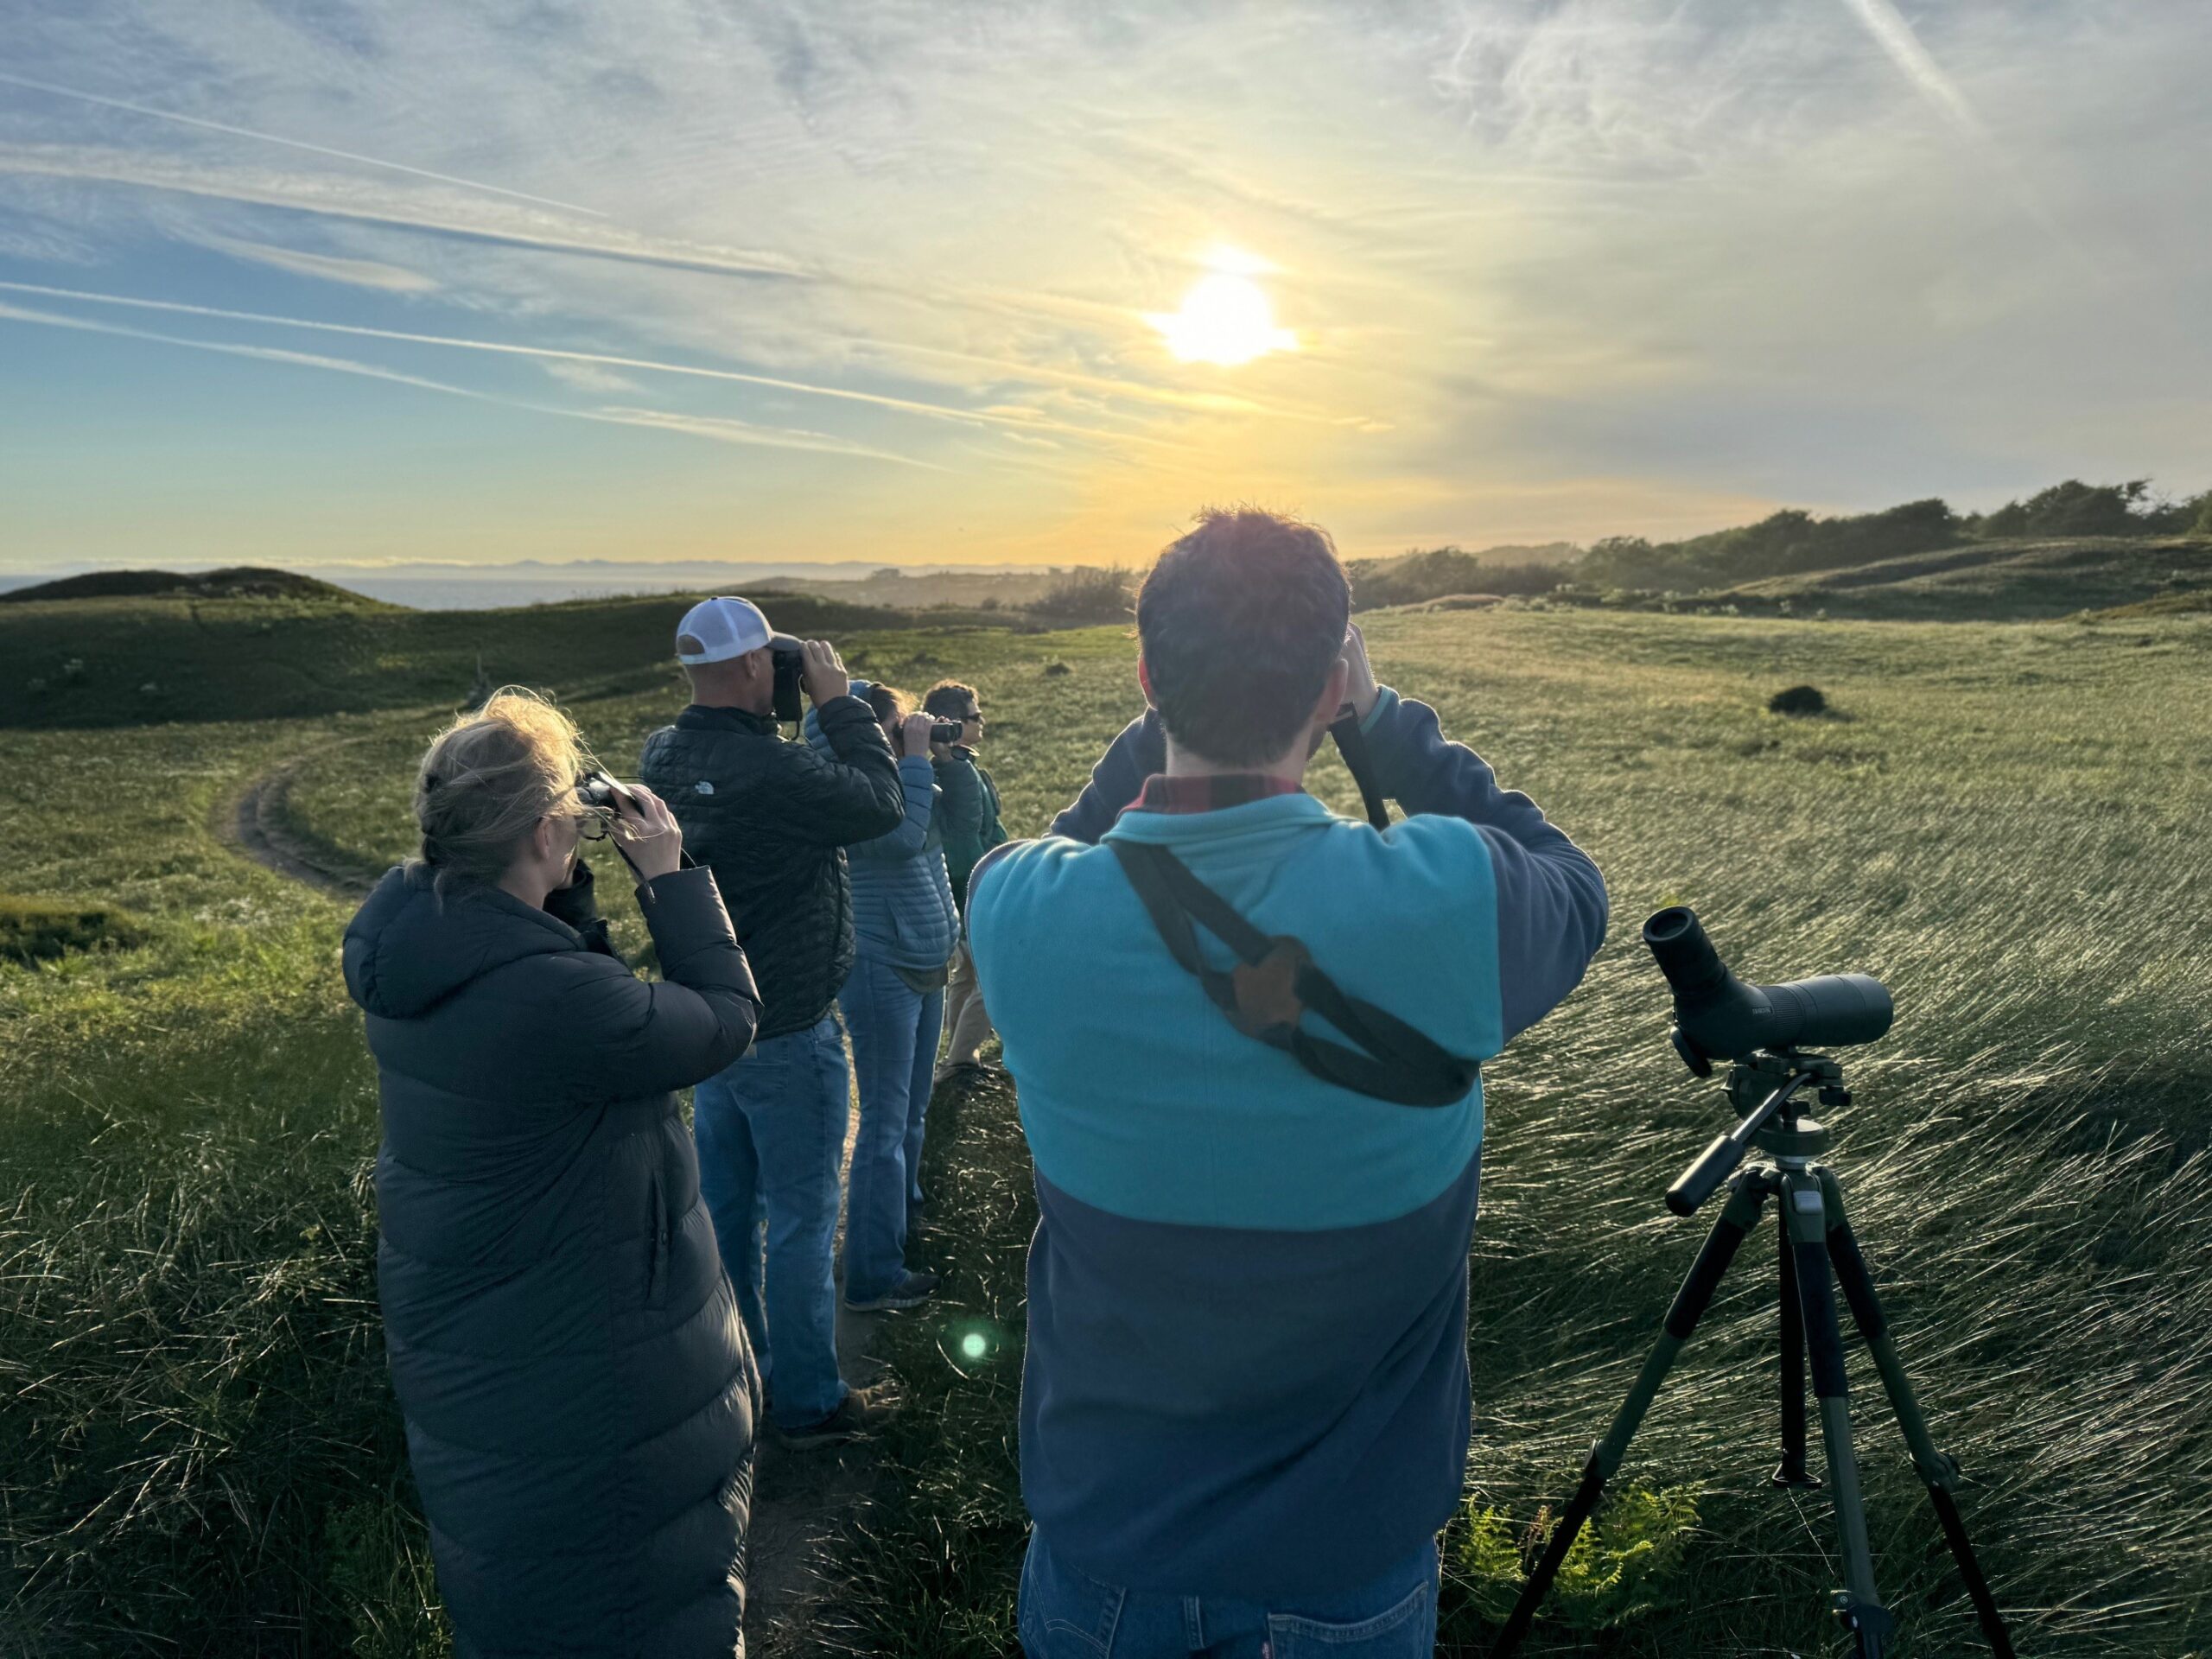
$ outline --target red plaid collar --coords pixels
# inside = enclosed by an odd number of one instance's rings
[[[1268,774],[1216,774],[1173,777],[1159,772],[1147,778],[1138,798],[1123,810],[1195,815],[1279,796],[1304,792],[1300,785]]]

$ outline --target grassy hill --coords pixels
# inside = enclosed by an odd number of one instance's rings
[[[1666,588],[1611,585],[1596,550],[1580,560],[1541,559],[1502,564],[1450,547],[1351,563],[1356,609],[1424,605],[1452,595],[1492,594],[1571,605],[1624,608],[1808,615],[1873,620],[1995,621],[2042,620],[2135,604],[2190,607],[2190,595],[2212,592],[2212,537],[2193,534],[2157,537],[2079,537],[1970,541],[1868,561],[1751,579]]]
[[[286,719],[462,702],[483,674],[492,683],[520,683],[569,695],[616,684],[639,690],[671,681],[673,630],[690,596],[652,595],[477,612],[404,610],[328,590],[270,598],[103,597],[35,601],[0,606],[0,728],[99,728],[164,722]],[[795,634],[844,637],[912,623],[898,613],[796,595],[778,601],[777,626]],[[985,619],[943,612],[933,625],[955,629]]]
[[[0,605],[91,599],[276,599],[383,609],[382,602],[321,580],[273,568],[242,566],[195,573],[180,573],[156,569],[92,572],[0,592]]]
[[[2212,592],[2212,537],[2090,537],[1980,543],[1837,569],[1769,578],[1698,595],[1692,604],[1736,604],[1742,611],[1777,612],[1785,602],[1797,614],[1825,608],[1830,615],[1897,620],[2038,620]]]

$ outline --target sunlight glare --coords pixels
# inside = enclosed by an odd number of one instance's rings
[[[1274,350],[1296,350],[1298,340],[1292,331],[1276,327],[1270,302],[1263,290],[1243,270],[1217,268],[1230,262],[1216,258],[1216,269],[1198,281],[1184,297],[1180,309],[1173,314],[1148,314],[1147,321],[1160,333],[1172,353],[1180,361],[1203,361],[1229,367],[1243,364]]]

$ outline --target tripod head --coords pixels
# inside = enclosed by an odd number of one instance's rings
[[[1839,1062],[1828,1056],[1779,1050],[1757,1052],[1733,1064],[1726,1083],[1731,1101],[1744,1115],[1734,1129],[1717,1138],[1666,1192],[1667,1206],[1678,1216],[1690,1216],[1732,1174],[1754,1145],[1788,1165],[1812,1158],[1832,1144],[1829,1130],[1802,1110],[1799,1097],[1809,1089],[1823,1106],[1842,1107],[1852,1102]]]

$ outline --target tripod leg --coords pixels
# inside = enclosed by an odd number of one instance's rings
[[[1872,1354],[1911,1454],[1975,1610],[1986,1639],[1999,1659],[2012,1659],[2015,1649],[1964,1529],[1954,1496],[1959,1473],[1957,1462],[1936,1448],[1890,1335],[1871,1275],[1846,1215],[1838,1184],[1831,1171],[1815,1171],[1821,1185],[1827,1227],[1827,1249],[1857,1325]]]
[[[1780,1285],[1779,1319],[1781,1460],[1770,1482],[1776,1486],[1809,1489],[1818,1488],[1821,1482],[1809,1472],[1807,1461],[1807,1435],[1804,1325],[1798,1295],[1793,1242],[1786,1225],[1778,1229]]]
[[[1592,1448],[1573,1497],[1554,1529],[1544,1553],[1522,1588],[1491,1658],[1508,1659],[1526,1635],[1535,1611],[1609,1479],[1624,1460],[1627,1447],[1681,1348],[1691,1335],[1742,1241],[1757,1221],[1770,1187],[1770,1172],[1754,1168],[1734,1179],[1729,1198],[1671,1305],[1660,1335],[1604,1439]]]
[[[1833,1490],[1844,1560],[1846,1588],[1835,1596],[1835,1611],[1854,1637],[1859,1659],[1878,1659],[1894,1625],[1875,1587],[1863,1502],[1851,1433],[1844,1356],[1829,1274],[1822,1187],[1816,1175],[1793,1170],[1782,1177],[1782,1224],[1792,1241],[1799,1297],[1815,1393],[1820,1408],[1829,1483]]]

